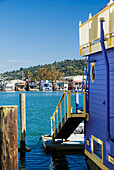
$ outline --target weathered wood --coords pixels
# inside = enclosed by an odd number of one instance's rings
[[[25,102],[25,93],[20,93],[22,94],[19,94],[20,108],[20,151],[21,151],[25,150],[26,146],[26,117]]]
[[[18,134],[17,111],[18,106],[0,106],[0,170],[18,170]]]

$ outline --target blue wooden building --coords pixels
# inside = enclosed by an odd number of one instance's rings
[[[89,13],[89,20],[82,25],[80,21],[79,27],[80,47],[80,54],[83,56],[88,57],[88,69],[89,67],[88,74],[88,82],[89,86],[88,93],[88,103],[89,121],[85,121],[85,150],[86,160],[89,167],[93,167],[93,169],[98,168],[105,170],[113,170],[114,168],[114,2],[111,0],[99,13],[92,17]]]
[[[114,170],[114,2],[111,0],[99,13],[92,17],[89,13],[89,20],[83,24],[79,23],[79,36],[80,50],[80,54],[88,59],[88,73],[86,70],[86,74],[88,78],[88,83],[86,80],[85,88],[87,84],[88,84],[88,91],[86,88],[81,91],[72,92],[70,91],[64,92],[51,118],[51,134],[54,142],[56,138],[67,139],[73,132],[78,125],[84,120],[85,152],[86,161],[89,168],[95,170],[95,169],[110,170]],[[83,107],[79,107],[82,100],[79,100],[79,95],[83,95]],[[74,94],[76,97],[76,105],[73,104]]]

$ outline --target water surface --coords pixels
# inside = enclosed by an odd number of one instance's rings
[[[25,169],[29,170],[36,169],[43,169],[41,170],[50,169],[59,169],[57,170],[64,169],[81,170],[86,169],[86,164],[85,162],[83,153],[78,153],[74,152],[70,153],[66,152],[47,153],[43,150],[41,140],[39,144],[39,138],[43,135],[49,134],[51,133],[50,122],[50,118],[55,109],[57,104],[61,98],[62,92],[25,92],[26,96],[26,123],[27,121],[26,129],[27,133],[26,135],[27,147],[31,148],[31,152],[26,153],[25,157],[21,158],[20,157],[20,152],[19,155],[19,169]],[[19,93],[21,92],[0,92],[0,105],[17,105],[19,106]],[[18,108],[18,134],[19,132],[18,139],[18,145],[20,145],[19,140],[20,136],[19,115],[19,107]]]

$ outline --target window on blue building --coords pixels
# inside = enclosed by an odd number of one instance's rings
[[[96,141],[94,139],[93,141],[93,153],[99,157],[101,160],[102,158],[102,145]]]
[[[93,155],[97,157],[97,158],[103,162],[103,142],[99,139],[97,138],[92,135],[91,138],[91,150]]]

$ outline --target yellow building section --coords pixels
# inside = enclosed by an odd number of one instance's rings
[[[114,165],[114,158],[109,155],[108,156],[108,161],[112,164]]]
[[[108,170],[110,169],[106,167],[102,162],[89,152],[85,149],[85,155],[86,155],[97,165],[103,170]]]
[[[86,141],[87,146],[91,145],[89,144],[89,140],[86,140]]]
[[[99,12],[99,13],[92,17],[90,13],[89,16],[89,20],[88,20],[83,24],[82,25],[80,20],[79,27],[79,35],[80,51],[80,55],[85,56],[96,52],[101,51],[100,38],[100,18],[105,18],[104,27],[105,45],[106,49],[114,47],[114,1],[110,0],[110,1],[106,7]]]

